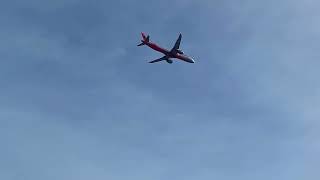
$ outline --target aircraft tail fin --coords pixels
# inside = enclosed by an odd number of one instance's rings
[[[150,36],[148,35],[146,36],[142,31],[141,33],[143,40],[142,38],[141,43],[136,46],[141,46],[146,44],[146,43],[150,41]]]

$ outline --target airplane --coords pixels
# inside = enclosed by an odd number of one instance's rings
[[[149,63],[153,63],[163,61],[165,60],[167,63],[172,64],[173,62],[172,58],[173,59],[174,58],[190,63],[195,63],[194,59],[186,55],[185,55],[183,51],[178,48],[180,48],[180,44],[182,37],[181,33],[180,33],[178,38],[175,43],[173,48],[170,50],[163,48],[152,42],[150,42],[150,38],[149,34],[147,37],[143,32],[141,32],[142,38],[141,43],[136,46],[141,46],[146,45],[152,49],[159,52],[164,54],[164,56],[160,58],[149,62]]]

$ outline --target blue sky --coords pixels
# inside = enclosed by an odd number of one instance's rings
[[[44,1],[39,0],[21,1],[1,2],[0,11],[0,54],[1,58],[0,75],[0,179],[9,180],[83,180],[87,179],[134,180],[154,180],[173,179],[196,180],[202,179],[237,180],[260,180],[279,179],[284,180],[319,179],[320,154],[319,132],[320,106],[319,61],[318,44],[320,39],[319,4],[316,0],[277,0],[262,1],[246,0],[237,2],[228,0],[202,1],[180,0],[148,1],[144,0],[136,1],[68,0]],[[151,40],[165,47],[171,47],[180,32],[183,36],[181,48],[196,60],[195,65],[176,61],[170,65],[166,63],[148,64],[147,62],[162,56],[146,47],[137,47],[142,30],[150,35]]]

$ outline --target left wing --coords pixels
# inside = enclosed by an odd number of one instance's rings
[[[170,50],[173,51],[175,51],[179,49],[180,45],[180,44],[182,37],[181,33],[180,33],[178,38],[175,43],[174,47]]]
[[[167,60],[167,58],[168,57],[164,56],[160,58],[149,62],[150,63],[161,62],[159,61]]]

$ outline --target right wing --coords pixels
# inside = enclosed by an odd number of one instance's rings
[[[168,57],[164,56],[160,58],[149,62],[149,63],[153,63],[162,61],[168,59],[166,58]]]
[[[180,32],[178,39],[176,41],[174,46],[171,51],[175,51],[179,49],[182,37],[181,33]]]

